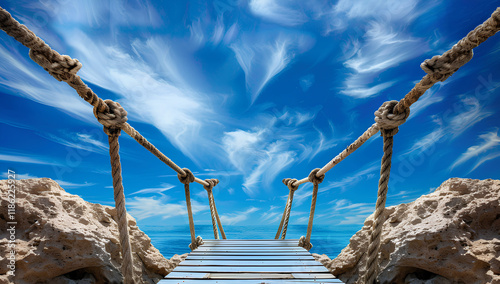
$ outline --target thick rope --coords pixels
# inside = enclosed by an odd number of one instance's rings
[[[323,174],[319,177],[315,176],[320,169],[319,168],[311,171],[308,178],[311,183],[313,183],[313,189],[309,219],[306,237],[302,236],[299,240],[298,246],[300,246],[308,250],[310,250],[313,246],[310,241],[311,239],[315,209],[318,191],[319,184],[323,182],[325,176]]]
[[[282,216],[278,229],[278,230],[275,236],[275,239],[279,239],[282,229],[284,222],[285,217],[287,210],[288,205],[290,201],[290,195],[289,193],[287,200]]]
[[[378,260],[378,256],[384,219],[383,214],[385,207],[388,189],[388,184],[390,175],[393,143],[393,136],[398,133],[398,127],[404,123],[410,114],[409,108],[404,112],[400,114],[393,114],[398,101],[389,101],[384,103],[375,113],[375,119],[376,123],[380,129],[384,144],[383,148],[384,152],[381,163],[380,178],[378,188],[378,193],[371,233],[369,246],[367,254],[367,258],[365,274],[362,277],[362,283],[375,283],[379,267]]]
[[[287,231],[292,206],[294,193],[298,188],[299,187],[294,185],[294,183],[298,180],[294,179],[286,178],[288,179],[283,179],[283,183],[289,188],[289,195],[287,204],[286,204],[284,221],[283,228],[281,236],[281,239],[285,239]]]
[[[134,281],[133,260],[129,236],[127,214],[125,204],[125,199],[123,186],[122,182],[121,167],[119,152],[119,145],[118,138],[120,134],[120,129],[118,128],[111,129],[107,128],[105,131],[108,136],[109,150],[111,161],[113,183],[115,206],[117,213],[119,234],[122,256],[123,260],[121,269],[124,277],[124,284],[130,284],[137,283]]]
[[[445,80],[471,59],[473,54],[472,49],[478,46],[500,30],[500,7],[498,7],[487,20],[470,32],[449,50],[442,55],[438,55],[426,60],[421,64],[421,68],[427,73],[404,98],[400,100],[394,112],[396,114],[404,112],[404,109],[408,108],[420,98],[424,94],[426,90],[433,86],[437,82]]]
[[[190,231],[191,239],[191,243],[189,246],[191,250],[197,249],[198,245],[196,241],[194,222],[190,197],[190,191],[189,184],[193,182],[194,182],[195,177],[194,176],[190,170],[186,168],[185,168],[183,169],[186,174],[184,177],[179,174],[178,173],[178,178],[180,182],[184,184],[185,193],[187,209],[188,213]]]
[[[214,209],[216,218],[218,225],[222,238],[223,239],[227,239],[219,217],[219,215],[217,211],[217,206],[216,208],[215,200],[213,200],[214,205]]]
[[[208,185],[203,187],[208,192],[208,197],[211,214],[213,228],[214,236],[215,239],[219,239],[219,236],[217,226],[217,222],[215,214],[215,205],[212,188],[216,185],[217,185],[218,181],[217,179],[207,179],[204,181],[206,181]]]

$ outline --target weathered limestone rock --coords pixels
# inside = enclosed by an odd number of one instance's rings
[[[432,193],[421,197],[412,203],[390,207],[385,210],[386,221],[383,227],[380,255],[381,272],[378,279],[382,283],[464,283],[469,284],[500,283],[500,180],[477,180],[453,178],[446,181]],[[350,239],[350,243],[337,257],[327,265],[334,275],[346,283],[354,283],[365,269],[365,257],[363,253],[367,251],[369,238],[369,229],[373,221],[372,215],[365,222],[364,227]],[[315,256],[325,265],[329,259],[324,256]]]
[[[8,195],[8,185],[7,180],[0,181],[0,229],[0,283],[32,283],[122,283],[122,276],[120,269],[122,260],[115,208],[87,202],[78,196],[67,193],[53,180],[45,178],[36,179],[18,180],[16,184],[16,212],[15,216],[16,244],[16,261],[15,278],[7,275],[9,261],[7,257],[9,233],[4,228],[8,228]],[[143,283],[156,283],[188,255],[175,256],[170,260],[165,259],[162,255],[151,243],[151,239],[137,227],[135,220],[129,215],[129,228],[136,275],[140,276]]]

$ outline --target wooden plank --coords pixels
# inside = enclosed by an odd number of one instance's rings
[[[166,278],[189,279],[332,279],[333,275],[329,273],[204,273],[182,272],[172,272],[166,276]]]
[[[187,260],[232,260],[230,261],[239,260],[280,260],[284,261],[291,260],[310,260],[314,261],[313,255],[309,255],[295,256],[297,255],[279,256],[273,255],[271,256],[247,255],[221,256],[207,255],[202,256],[196,255],[188,255]]]
[[[262,265],[269,266],[293,266],[297,265],[316,266],[323,266],[322,264],[316,261],[312,260],[307,260],[285,261],[273,261],[257,260],[247,261],[243,260],[239,261],[231,261],[217,260],[213,261],[209,260],[183,260],[178,266],[241,266],[258,266]]]
[[[262,272],[283,273],[287,272],[294,273],[309,273],[326,272],[330,272],[323,266],[306,266],[302,265],[292,266],[247,266],[245,267],[237,266],[186,266],[179,265],[173,270],[176,272],[205,272],[209,273],[218,272],[232,272],[247,273]]]
[[[278,239],[225,239],[227,240],[221,239],[217,240],[213,239],[205,239],[202,241],[213,242],[264,242],[268,241],[279,242],[277,241],[286,242],[297,242],[300,240],[298,239],[284,239],[286,240]]]
[[[312,280],[306,279],[266,279],[258,280],[258,282],[254,279],[248,279],[228,280],[202,279],[204,280],[196,279],[164,279],[157,282],[160,284],[175,284],[179,283],[188,284],[200,283],[209,284],[258,284],[282,284],[293,283],[308,284],[331,283],[344,283],[337,279],[316,279]]]
[[[237,255],[236,256],[248,255],[251,256],[308,256],[312,255],[308,252],[295,252],[291,251],[291,252],[286,251],[278,252],[267,252],[269,251],[261,252],[248,252],[244,253],[240,252],[216,252],[208,251],[200,252],[194,251],[189,254],[191,256],[229,256]]]
[[[308,251],[301,247],[255,247],[251,248],[247,247],[230,247],[224,246],[226,247],[219,246],[221,247],[200,246],[195,250],[193,250],[197,252],[200,251],[213,251],[217,250],[228,251],[277,251],[303,251],[307,252]]]

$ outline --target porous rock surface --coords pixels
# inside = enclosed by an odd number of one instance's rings
[[[380,254],[381,271],[378,279],[380,283],[401,283],[432,284],[462,283],[469,284],[500,283],[500,180],[477,180],[453,178],[446,181],[432,193],[421,197],[412,203],[389,207],[385,211],[386,220],[383,226]],[[373,214],[365,222],[363,228],[352,237],[348,246],[331,262],[327,264],[329,259],[325,256],[315,256],[328,267],[333,274],[346,283],[355,283],[364,270],[369,239],[369,232],[373,219]]]
[[[7,275],[9,261],[7,257],[9,233],[2,228],[8,228],[8,213],[6,209],[8,205],[8,180],[0,180],[0,228],[0,279],[0,283],[52,283],[56,284],[69,283],[122,283],[121,265],[122,259],[115,208],[87,202],[78,196],[67,193],[53,180],[47,178],[16,180],[16,212],[15,216],[16,248],[15,276]],[[188,255],[176,256],[168,261],[151,243],[151,239],[137,227],[135,219],[128,214],[130,239],[133,253],[134,268],[138,283],[156,283]]]

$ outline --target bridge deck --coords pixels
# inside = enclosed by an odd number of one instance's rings
[[[233,284],[240,283],[343,283],[331,274],[321,263],[317,262],[307,250],[297,246],[298,240],[204,240],[205,244],[190,253],[186,260],[180,263],[165,279],[160,281],[159,284],[181,283],[210,283]]]

